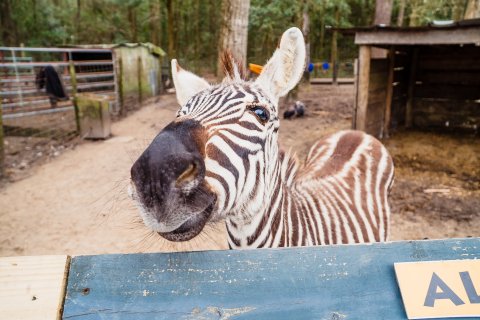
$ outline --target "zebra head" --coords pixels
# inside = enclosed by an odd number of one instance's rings
[[[283,34],[278,48],[255,81],[243,81],[240,76],[240,69],[232,60],[224,62],[227,76],[221,84],[211,85],[201,78],[181,68],[176,60],[172,60],[172,74],[176,90],[177,99],[181,107],[177,114],[177,118],[160,132],[131,168],[133,198],[137,200],[144,223],[165,238],[172,241],[186,241],[199,234],[207,222],[240,215],[248,216],[250,212],[256,212],[269,201],[268,196],[271,191],[279,156],[278,143],[278,100],[295,86],[303,74],[305,62],[305,47],[302,32],[297,28],[290,28]]]

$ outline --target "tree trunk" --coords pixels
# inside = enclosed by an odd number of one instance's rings
[[[75,20],[75,33],[76,37],[75,41],[78,42],[79,40],[80,27],[81,15],[81,0],[77,0],[77,8]]]
[[[337,42],[338,31],[334,30],[332,33],[331,53],[332,75],[332,84],[336,85],[339,83],[337,82],[338,64]],[[337,28],[339,27],[340,15],[340,10],[338,6],[336,6],[335,9],[335,27]]]
[[[11,0],[4,0],[0,2],[0,13],[1,33],[2,41],[5,46],[12,46],[15,44],[14,27],[14,22],[12,19]]]
[[[464,19],[471,19],[480,18],[480,0],[468,0],[464,17]]]
[[[231,51],[235,58],[244,66],[246,65],[247,55],[248,27],[248,23],[250,0],[222,0],[220,32],[219,39],[219,45],[217,65],[217,76],[219,75],[219,71],[222,70],[221,63],[221,57],[224,51],[228,50]]]
[[[421,2],[418,0],[412,0],[410,5],[411,7],[411,12],[409,18],[409,26],[411,27],[418,26],[420,23],[420,12]]]
[[[399,11],[397,18],[397,22],[396,25],[400,27],[404,26],[403,25],[405,10],[406,4],[406,0],[400,0]]]
[[[176,57],[175,46],[175,40],[174,19],[174,14],[173,1],[171,0],[167,0],[167,4],[168,24],[168,54],[170,59],[172,59]]]
[[[160,21],[159,17],[160,11],[160,3],[156,0],[149,0],[149,18],[150,38],[150,42],[156,45],[159,45],[159,37],[160,31],[159,33]]]
[[[393,5],[393,0],[376,0],[376,5],[375,14],[374,25],[390,25],[391,21],[391,17]],[[387,54],[387,50],[384,49],[372,48],[371,55],[372,58],[386,58]]]
[[[304,0],[303,17],[302,32],[303,32],[306,50],[306,65],[307,67],[304,72],[304,79],[307,81],[311,80],[310,79],[310,74],[308,71],[308,65],[311,61],[310,42],[309,38],[310,28],[310,20],[309,15],[308,0]]]
[[[138,42],[138,34],[137,25],[136,8],[132,6],[128,6],[128,19],[130,24],[131,32],[131,38],[130,38],[132,42]]]
[[[452,14],[452,20],[457,21],[459,21],[463,19],[465,8],[466,3],[465,0],[455,0],[453,1]]]
[[[201,39],[200,20],[201,22],[200,15],[201,5],[200,0],[195,0],[195,22],[194,49],[193,47],[194,53],[196,67],[201,65],[199,48],[200,46]]]
[[[325,15],[323,10],[322,13],[320,20],[321,23],[320,28],[319,50],[319,57],[322,57],[320,58],[325,59],[324,53],[325,39]]]

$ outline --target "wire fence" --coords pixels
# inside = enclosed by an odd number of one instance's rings
[[[78,119],[74,105],[74,98],[77,93],[88,92],[99,94],[106,96],[112,101],[112,113],[118,112],[116,75],[112,50],[106,49],[42,48],[18,48],[0,47],[0,115],[2,119],[3,141],[0,141],[0,154],[3,152],[4,158],[0,155],[0,172],[4,169],[8,175],[9,171],[21,171],[33,163],[42,159],[58,156],[65,148],[69,148],[78,130]],[[2,140],[2,135],[0,131],[0,140]]]

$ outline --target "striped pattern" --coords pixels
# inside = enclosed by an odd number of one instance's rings
[[[390,213],[387,197],[393,181],[394,172],[392,159],[381,143],[371,136],[358,131],[341,131],[318,142],[311,149],[304,165],[300,166],[295,158],[279,150],[278,143],[279,120],[277,106],[253,83],[237,82],[214,86],[201,92],[190,99],[179,111],[177,121],[192,119],[199,122],[206,131],[198,138],[200,149],[204,151],[207,184],[217,196],[216,210],[212,220],[226,219],[230,248],[303,246],[314,245],[384,241],[388,238]],[[248,109],[252,106],[263,106],[269,113],[269,120],[264,124]]]

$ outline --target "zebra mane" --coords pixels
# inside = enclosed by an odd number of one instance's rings
[[[242,61],[234,57],[230,50],[225,50],[221,56],[221,63],[226,77],[223,82],[238,81],[245,81],[247,78],[245,69]]]

